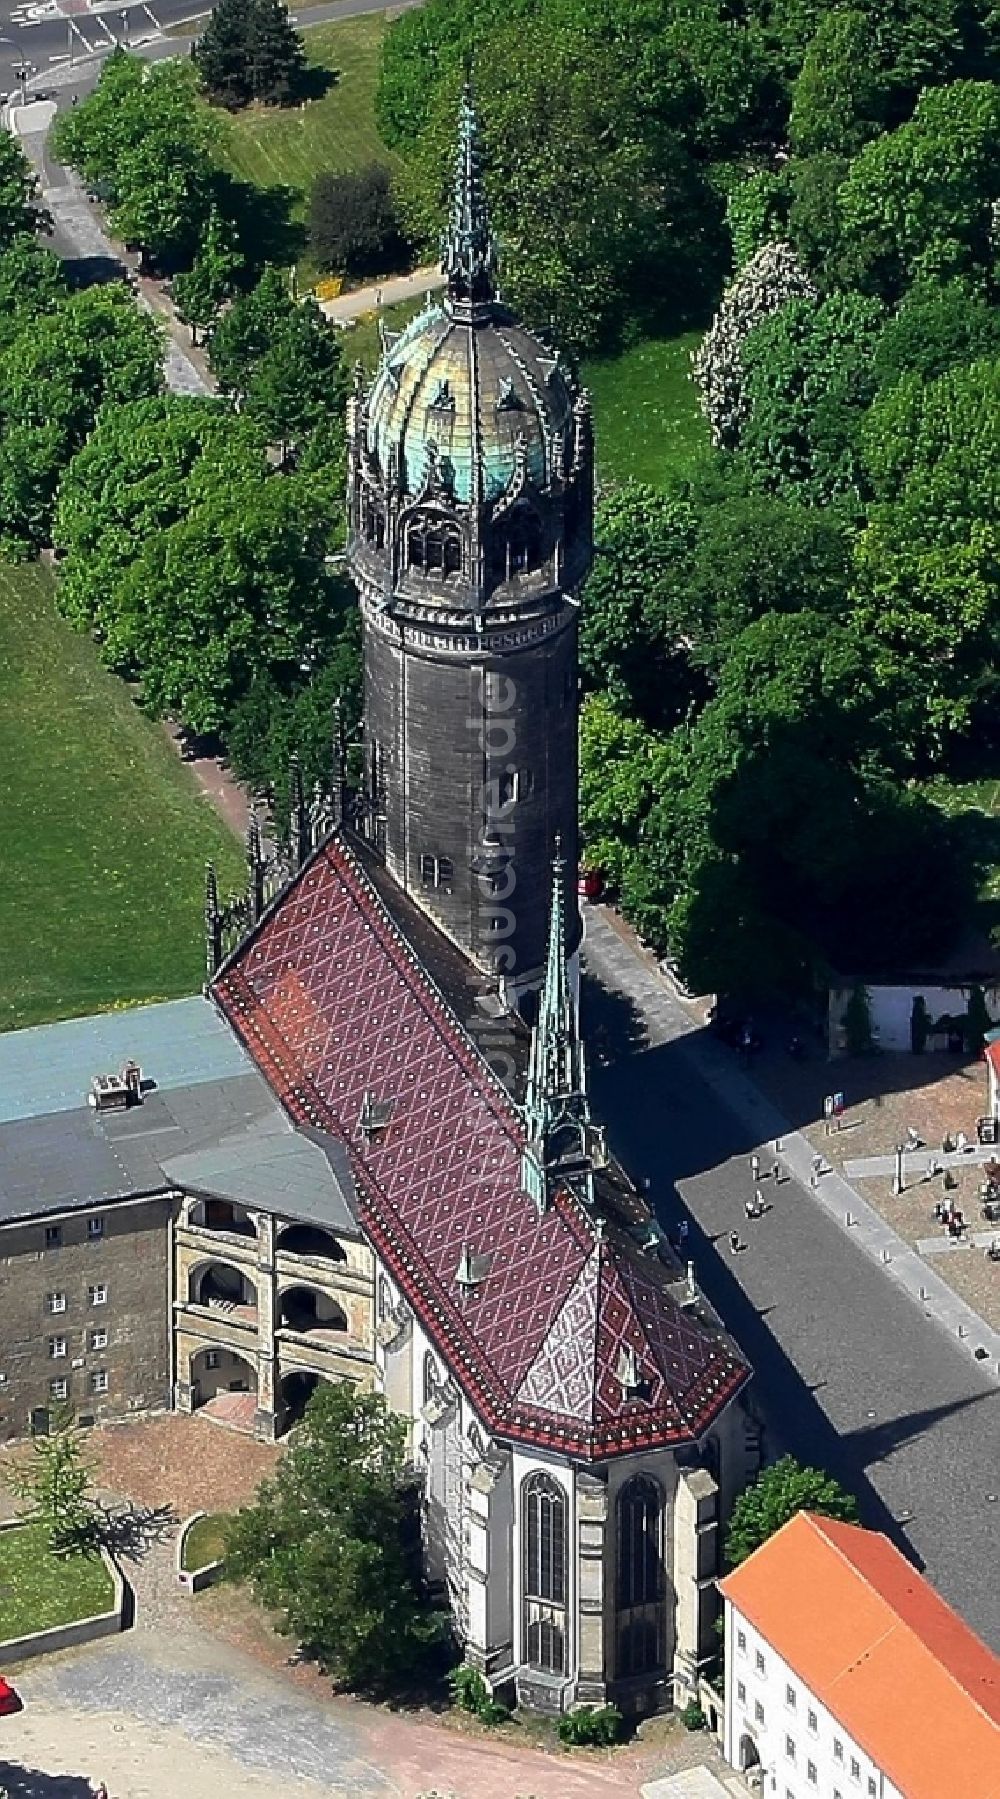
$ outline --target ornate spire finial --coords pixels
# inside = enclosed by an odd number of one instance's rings
[[[533,1032],[524,1109],[528,1140],[522,1164],[522,1183],[543,1210],[552,1185],[560,1182],[573,1187],[588,1204],[593,1199],[593,1130],[591,1126],[583,1048],[579,1036],[576,1005],[571,988],[566,949],[566,923],[565,860],[560,836],[556,836],[552,869],[553,877],[545,979]]]
[[[461,103],[450,222],[443,246],[442,271],[448,277],[447,297],[451,306],[467,309],[470,315],[489,310],[495,299],[494,279],[495,245],[490,228],[482,180],[480,138],[471,85],[466,83]]]

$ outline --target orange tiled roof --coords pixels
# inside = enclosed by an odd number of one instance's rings
[[[807,1513],[798,1514],[720,1585],[725,1595],[908,1799],[1000,1799],[1000,1659],[974,1634],[883,1535]]]

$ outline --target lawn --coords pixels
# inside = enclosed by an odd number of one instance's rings
[[[101,1559],[82,1556],[58,1558],[48,1548],[48,1527],[38,1523],[0,1532],[0,1642],[111,1610],[114,1603],[114,1583]]]
[[[196,992],[204,976],[202,915],[205,861],[215,858],[224,890],[245,880],[240,847],[200,794],[160,726],[140,714],[126,686],[100,666],[92,643],[57,616],[52,577],[39,567],[0,567],[0,752],[4,866],[0,892],[0,1028],[8,1029],[128,1004]]]
[[[231,1521],[229,1514],[223,1513],[206,1514],[196,1521],[185,1536],[182,1555],[183,1569],[187,1572],[194,1572],[224,1558],[224,1532]]]
[[[707,427],[700,412],[690,374],[690,358],[702,335],[691,331],[671,338],[645,340],[615,357],[585,362],[582,375],[593,396],[598,477],[606,482],[632,479],[658,485],[671,476],[683,475],[709,444]]]
[[[300,210],[317,171],[341,173],[376,161],[390,166],[393,160],[376,129],[374,106],[380,48],[387,26],[384,14],[353,18],[308,29],[304,38],[309,66],[335,76],[324,95],[296,107],[280,109],[258,106],[234,115],[216,112],[221,128],[220,156],[233,175],[258,187],[282,187],[292,189]]]

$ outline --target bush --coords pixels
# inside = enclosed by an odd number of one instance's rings
[[[476,1716],[484,1725],[493,1726],[506,1722],[510,1715],[507,1708],[493,1700],[487,1682],[479,1670],[464,1664],[453,1670],[448,1678],[454,1705],[459,1709]]]
[[[601,1708],[576,1710],[561,1717],[558,1726],[558,1734],[562,1744],[576,1746],[608,1746],[619,1741],[622,1733],[623,1719],[621,1713],[615,1705],[607,1705]]]
[[[321,266],[356,274],[379,273],[399,262],[406,249],[393,197],[389,173],[384,167],[374,164],[360,170],[342,174],[320,173],[314,180],[310,208],[310,243],[314,257]]]
[[[700,1731],[706,1728],[707,1722],[705,1714],[697,1701],[692,1700],[678,1713],[680,1721],[685,1728],[690,1731]]]

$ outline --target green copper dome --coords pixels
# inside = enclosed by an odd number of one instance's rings
[[[419,491],[430,462],[436,462],[439,477],[461,505],[498,500],[521,470],[534,487],[547,488],[555,465],[565,463],[572,430],[572,392],[557,356],[544,348],[491,301],[478,319],[449,298],[443,307],[430,303],[397,340],[389,342],[367,404],[367,448],[384,475],[394,452],[402,490],[411,495]]]

